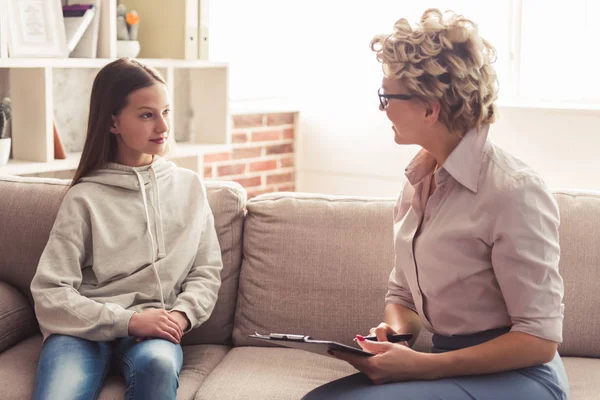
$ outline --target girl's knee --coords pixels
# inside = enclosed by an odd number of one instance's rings
[[[163,353],[156,354],[148,354],[136,364],[142,364],[140,365],[136,365],[137,369],[141,370],[155,374],[168,375],[178,375],[178,369],[174,357]]]

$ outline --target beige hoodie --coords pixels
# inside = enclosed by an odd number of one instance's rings
[[[134,168],[112,163],[90,175],[67,191],[31,285],[36,314],[45,340],[51,334],[64,334],[96,341],[105,341],[128,335],[128,323],[133,313],[149,308],[183,311],[191,323],[188,331],[206,321],[214,308],[220,286],[221,255],[212,212],[207,201],[206,191],[197,174],[181,168],[157,156],[152,165]]]

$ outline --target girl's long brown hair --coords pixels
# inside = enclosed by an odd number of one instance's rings
[[[129,58],[120,58],[108,64],[99,71],[94,81],[91,94],[88,123],[86,138],[80,161],[72,181],[73,186],[83,177],[95,170],[103,167],[107,162],[115,161],[117,146],[116,136],[110,132],[113,122],[112,117],[118,115],[127,104],[128,95],[135,90],[150,86],[159,82],[166,85],[165,81],[158,71],[142,64],[137,60]]]

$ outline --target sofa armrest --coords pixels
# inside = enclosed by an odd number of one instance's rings
[[[0,353],[17,343],[31,335],[37,328],[37,323],[32,306],[24,295],[19,292],[16,288],[4,282],[0,282]]]

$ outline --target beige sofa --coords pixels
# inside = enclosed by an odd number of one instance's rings
[[[202,400],[255,399],[297,399],[323,383],[355,372],[348,364],[298,350],[268,347],[247,337],[250,333],[284,331],[309,334],[316,338],[332,339],[351,344],[351,338],[381,321],[387,279],[393,262],[392,225],[393,199],[370,199],[301,194],[276,194],[264,195],[247,202],[244,190],[237,184],[225,182],[208,182],[207,187],[223,252],[223,282],[216,308],[209,322],[185,337],[184,362],[177,398]],[[35,178],[0,178],[0,399],[28,399],[31,395],[41,342],[31,303],[29,285],[67,185],[66,181]],[[556,192],[562,215],[561,236],[562,256],[560,268],[566,284],[564,342],[560,349],[568,372],[574,400],[600,399],[600,227],[600,193]],[[124,386],[122,378],[114,374],[108,378],[100,399],[123,399]],[[415,346],[422,351],[428,349],[429,334],[421,334]]]

